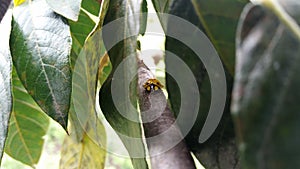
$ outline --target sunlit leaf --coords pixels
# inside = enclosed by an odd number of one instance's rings
[[[29,94],[30,94],[43,110],[46,113],[60,124],[66,129],[67,125],[68,113],[70,103],[71,87],[71,78],[69,56],[71,45],[71,39],[68,25],[67,25],[65,20],[49,8],[44,0],[35,0],[28,3],[24,3],[14,9],[13,16],[13,26],[10,41],[10,47],[13,58],[14,65],[21,80]]]
[[[97,126],[97,130],[95,130],[91,128],[84,135],[82,141],[78,142],[74,142],[74,141],[71,137],[67,136],[64,141],[62,150],[61,152],[62,156],[60,160],[60,168],[63,169],[79,169],[83,168],[94,169],[100,169],[104,168],[105,164],[106,154],[105,148],[106,144],[106,140],[105,129],[101,122],[98,119]],[[94,139],[98,138],[94,136],[99,135],[99,139],[101,136],[101,143]]]
[[[299,56],[300,50],[300,40],[283,20],[282,11],[276,14],[262,6],[256,6],[249,4],[245,8],[241,17],[237,34],[237,51],[236,76],[234,86],[232,112],[235,119],[236,131],[238,136],[240,155],[241,153],[241,167],[247,169],[272,169],[293,168],[300,165],[299,157],[300,155],[300,149],[296,148],[299,144],[300,140],[299,132],[300,126],[300,116],[299,112],[300,106],[298,101],[300,97],[300,80],[299,76],[300,70],[300,60]],[[299,31],[300,17],[300,9],[295,7],[300,5],[298,0],[291,0],[287,1],[281,0],[278,7],[282,8],[288,12],[288,15],[296,24],[295,30]]]
[[[27,93],[17,75],[14,70],[13,77],[13,99],[14,103],[13,107],[13,111],[10,118],[9,130],[8,135],[5,146],[5,152],[15,159],[24,163],[30,166],[34,166],[38,161],[40,157],[43,147],[44,141],[43,137],[46,133],[49,125],[49,119],[37,105],[29,94]]]
[[[11,25],[12,12],[10,11],[9,10],[0,25],[0,31],[3,35],[1,40],[0,43],[0,125],[0,164],[3,153],[5,140],[7,136],[7,132],[10,114],[11,114],[12,106],[11,80],[12,66],[12,62],[10,53],[9,48],[9,40]]]
[[[46,0],[46,1],[51,8],[57,13],[65,17],[66,18],[70,19],[74,21],[77,21],[78,17],[80,11],[81,3],[82,0]]]

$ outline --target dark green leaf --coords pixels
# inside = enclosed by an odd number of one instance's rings
[[[237,148],[235,144],[234,128],[229,109],[232,84],[232,78],[225,69],[227,84],[227,99],[222,118],[217,128],[212,136],[204,143],[200,144],[198,141],[200,133],[207,118],[211,103],[211,97],[212,87],[205,67],[197,54],[186,44],[168,36],[166,37],[166,51],[171,52],[180,58],[188,67],[192,72],[196,80],[198,87],[198,91],[193,93],[199,92],[200,96],[200,103],[197,118],[194,125],[186,137],[187,144],[204,167],[208,169],[238,168]],[[192,23],[203,31],[203,27],[191,3],[184,0],[176,0],[172,5],[168,13],[170,14],[178,16]],[[179,115],[182,104],[186,104],[187,100],[181,100],[181,92],[175,79],[174,79],[168,74],[166,74],[166,81],[169,99],[173,110],[176,116]],[[172,55],[170,53],[166,53],[166,72],[172,72],[172,70],[176,69],[172,63]],[[176,119],[182,130],[192,121],[189,120],[184,120]],[[190,111],[180,113],[185,114],[187,119],[191,119],[193,117],[192,106]],[[174,32],[181,29],[177,27],[169,27],[167,24],[167,34],[170,32]],[[196,33],[192,32],[185,38],[191,40],[195,37]],[[185,77],[186,82],[190,82],[190,77]],[[185,76],[181,71],[181,76]],[[218,30],[222,32],[222,28]]]
[[[249,4],[244,10],[240,20],[237,36],[237,59],[236,76],[234,86],[232,112],[235,119],[236,130],[238,135],[239,145],[242,163],[242,167],[246,169],[283,169],[281,168],[291,169],[300,166],[299,155],[300,157],[300,149],[298,147],[300,140],[299,132],[300,126],[299,102],[300,94],[300,80],[299,76],[300,70],[300,60],[299,56],[300,52],[300,40],[292,30],[286,23],[292,21],[299,24],[292,28],[299,32],[300,14],[300,10],[292,7],[299,6],[299,1],[295,0],[285,1],[281,0],[275,10],[279,8],[285,9],[290,14],[294,14],[289,16],[291,20],[282,22],[284,18],[281,11],[275,15],[272,11],[261,6],[256,6]],[[280,6],[281,3],[286,6]]]
[[[46,1],[48,4],[52,9],[52,10],[61,15],[65,17],[66,18],[70,19],[74,21],[77,21],[78,17],[80,11],[81,3],[82,0],[46,0]]]
[[[0,125],[1,123],[0,130],[0,164],[2,158],[4,147],[5,141],[7,136],[7,132],[10,114],[11,114],[12,106],[11,82],[12,63],[11,59],[11,55],[9,49],[9,38],[10,34],[12,14],[10,10],[5,16],[3,20],[0,25],[0,31],[3,35],[1,40],[0,43]]]
[[[66,21],[49,8],[44,0],[37,0],[24,3],[14,9],[13,18],[13,26],[10,41],[10,47],[13,58],[14,65],[21,80],[28,92],[46,113],[60,124],[66,129],[67,125],[68,113],[70,103],[71,87],[71,78],[69,58],[69,54],[71,46],[71,39],[69,30],[69,26],[65,23]]]
[[[219,54],[224,64],[232,76],[234,74],[235,56],[235,34],[239,16],[243,8],[248,0],[220,0],[212,1],[192,0],[194,7],[203,28],[203,30],[209,38],[215,47]]]
[[[142,0],[141,9],[140,24],[140,29],[139,33],[142,35],[144,35],[146,31],[147,24],[148,12],[148,5],[146,0]]]
[[[100,94],[100,106],[106,118],[110,124],[119,135],[131,157],[134,168],[139,169],[143,169],[148,168],[146,163],[144,146],[142,140],[142,133],[138,115],[136,110],[137,100],[137,94],[136,92],[137,82],[136,78],[132,80],[130,76],[135,75],[137,71],[136,53],[137,43],[137,36],[139,32],[140,20],[138,12],[141,12],[141,1],[110,0],[109,8],[105,20],[105,24],[107,24],[113,20],[123,18],[122,22],[116,22],[124,25],[118,25],[103,32],[104,40],[106,48],[109,50],[108,54],[113,67],[112,72],[101,88]],[[113,98],[119,97],[112,94],[112,79],[112,78],[114,78],[114,83],[118,85],[119,87],[113,89],[117,93],[125,95],[127,99],[122,100],[118,99],[118,101],[114,102]],[[114,44],[109,43],[117,39],[121,39],[120,43]],[[136,121],[132,121],[124,117],[124,114],[134,119]],[[119,73],[117,78],[114,74],[118,67]],[[127,33],[131,33],[133,36],[127,38]],[[135,139],[126,139],[125,135],[130,138],[137,138]],[[121,113],[117,110],[123,111]],[[118,66],[121,64],[122,62],[122,66]],[[118,110],[116,106],[118,106]]]
[[[28,165],[33,166],[37,163],[40,157],[43,148],[44,140],[43,136],[46,134],[49,124],[49,119],[37,105],[29,94],[27,93],[17,75],[15,71],[13,73],[13,99],[14,103],[13,107],[13,111],[11,115],[10,120],[8,136],[6,142],[5,148],[5,152],[15,159],[24,163]]]

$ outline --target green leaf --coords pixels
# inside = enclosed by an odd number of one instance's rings
[[[5,16],[3,20],[0,25],[0,31],[3,35],[1,40],[0,43],[0,122],[1,126],[0,129],[0,164],[2,158],[4,147],[5,142],[7,135],[7,131],[8,127],[9,119],[12,109],[12,103],[11,82],[12,64],[11,55],[9,49],[9,40],[11,25],[12,14],[10,10]]]
[[[85,41],[88,36],[92,31],[94,28],[96,24],[96,23],[92,21],[92,20],[86,13],[81,10],[79,17],[77,22],[70,21],[70,27],[72,39],[72,44],[71,57],[71,61],[72,67],[74,66],[78,56],[80,52],[84,45]]]
[[[11,115],[10,120],[8,136],[6,142],[5,148],[5,152],[15,159],[33,167],[38,161],[40,157],[44,142],[43,136],[46,134],[49,124],[49,119],[37,105],[29,94],[25,90],[15,71],[13,73],[13,99],[14,103],[13,107],[13,111]]]
[[[171,7],[172,3],[175,0],[152,0],[152,3],[161,23],[163,30],[166,31],[167,19],[167,17],[165,16],[161,17],[160,13],[164,14],[165,13],[169,13],[169,11]],[[184,9],[187,7],[184,5],[186,7],[182,8]]]
[[[300,71],[300,60],[299,56],[300,50],[300,41],[294,32],[281,18],[282,13],[274,13],[270,10],[262,6],[256,6],[250,3],[244,10],[241,17],[237,34],[237,51],[236,76],[234,84],[232,111],[235,121],[236,130],[238,135],[239,147],[242,162],[241,166],[246,169],[258,168],[259,169],[272,169],[293,168],[300,165],[299,157],[300,151],[298,147],[300,140],[299,132],[300,126],[299,101],[300,95],[299,91],[300,81],[299,75]],[[300,9],[293,7],[299,6],[299,1],[293,0],[288,1],[278,1],[279,7],[285,10],[293,21],[298,24],[295,28],[299,32],[300,16]]]
[[[52,10],[68,19],[75,21],[77,21],[78,17],[80,11],[81,3],[82,0],[46,0],[46,1],[51,8]]]
[[[67,126],[68,112],[70,104],[71,86],[71,78],[69,56],[71,44],[71,39],[69,30],[69,26],[65,23],[66,21],[49,8],[47,4],[42,0],[37,0],[25,3],[15,8],[13,14],[12,31],[10,39],[10,47],[13,58],[14,65],[21,80],[28,92],[40,106],[42,110],[59,123],[65,130]]]
[[[234,74],[235,56],[235,34],[238,21],[241,12],[243,8],[249,0],[222,0],[210,1],[192,0],[195,10],[203,27],[202,31],[203,30],[209,38],[215,47],[219,54],[223,62],[232,76]]]
[[[92,17],[95,17],[99,15],[100,8],[100,4],[97,2],[93,0],[83,0],[82,3],[82,8],[80,11],[78,20],[76,22],[72,21],[68,22],[70,23],[70,27],[72,39],[73,44],[72,42],[71,59],[72,65],[73,67],[75,63],[78,56],[80,52],[83,47],[86,40],[91,33],[95,27],[97,23],[93,19]],[[102,10],[101,15],[105,15],[106,14],[108,1],[104,1],[103,5],[102,6]],[[102,25],[104,18],[100,19],[100,20],[98,24]],[[96,16],[92,16],[92,14],[94,15]]]
[[[237,167],[238,162],[237,151],[238,151],[235,142],[235,137],[233,123],[229,109],[231,92],[233,81],[229,73],[225,69],[227,90],[227,99],[222,118],[218,126],[210,138],[206,142],[202,143],[198,142],[200,134],[206,121],[211,104],[212,92],[212,86],[210,82],[210,78],[207,73],[206,69],[199,57],[188,45],[176,39],[167,36],[165,47],[167,52],[165,61],[166,67],[166,72],[170,72],[174,72],[174,62],[172,58],[175,56],[169,53],[170,52],[174,54],[181,59],[192,72],[196,81],[198,86],[198,90],[195,94],[199,91],[200,97],[200,103],[197,116],[195,123],[187,135],[185,139],[190,149],[195,155],[204,167],[210,169],[233,168]],[[186,104],[187,100],[182,100],[181,98],[182,94],[178,85],[175,79],[167,73],[166,74],[166,86],[168,93],[168,97],[176,117],[181,113],[186,116],[185,120],[177,119],[177,123],[183,131],[181,132],[185,133],[185,129],[188,124],[191,123],[189,119],[194,116],[193,112],[193,108],[191,108],[185,112],[180,112],[182,104]],[[184,0],[175,1],[170,9],[169,14],[175,15],[184,19],[190,22],[203,31],[203,27],[195,11],[192,3]],[[167,32],[165,33],[180,31],[180,28],[176,27],[169,27],[167,24]],[[191,41],[197,34],[191,31],[186,38]],[[188,84],[191,80],[191,77],[187,76],[183,77]],[[180,72],[182,77],[186,75],[182,72]],[[222,28],[218,30],[222,32]]]
[[[173,0],[152,0],[153,5],[156,11],[156,12],[161,13],[168,13],[170,9],[171,3],[172,5]]]
[[[144,35],[146,31],[147,24],[148,12],[148,5],[146,0],[142,0],[141,6],[140,21],[140,29],[139,33],[144,36]]]
[[[82,43],[83,47],[81,46],[80,52],[76,62],[73,62],[73,69],[72,98],[72,105],[70,110],[70,114],[73,130],[75,130],[76,140],[81,141],[85,132],[87,122],[92,118],[96,118],[95,104],[96,96],[96,89],[98,80],[97,75],[100,59],[105,53],[105,48],[102,40],[101,29],[104,18],[108,8],[107,6],[108,2],[107,1],[103,4],[100,16],[100,20],[97,27],[86,40],[82,38]],[[80,28],[77,25],[79,23],[73,23],[73,27]],[[89,36],[87,34],[83,36]]]
[[[97,75],[98,69],[101,56],[103,56],[105,52],[104,44],[101,41],[102,36],[101,35],[101,30],[97,29],[93,34],[87,41],[82,49],[74,67],[73,74],[73,78],[72,89],[73,87],[72,95],[72,99],[73,104],[71,108],[70,115],[71,113],[71,119],[75,128],[77,135],[77,140],[80,141],[84,134],[86,128],[87,122],[96,117],[96,113],[95,106],[96,99]]]
[[[137,87],[137,81],[136,77],[133,81],[130,77],[132,75],[134,76],[137,72],[136,50],[137,46],[137,36],[139,32],[140,23],[140,15],[132,15],[137,14],[141,11],[141,1],[110,0],[110,2],[108,11],[104,23],[107,24],[110,22],[123,17],[124,20],[120,22],[115,22],[123,25],[113,27],[109,30],[103,31],[104,40],[106,48],[109,49],[108,53],[112,66],[112,72],[101,88],[99,96],[100,104],[103,113],[110,124],[118,134],[127,149],[132,161],[133,167],[137,169],[143,169],[148,168],[145,158],[145,152],[143,143],[141,126],[136,108],[137,104],[137,95],[136,91]],[[121,100],[114,102],[113,97],[119,97],[112,94],[112,78],[115,80],[114,83],[121,87],[114,88],[114,93],[125,94],[128,99]],[[111,44],[109,43],[116,39],[122,40],[116,44]],[[114,76],[114,72],[118,69],[119,71],[118,78]],[[124,117],[124,114],[129,117],[130,117],[136,121],[132,121]],[[127,33],[130,33],[134,36],[127,37]],[[118,66],[121,64],[122,62],[122,66]],[[118,110],[116,106],[118,106]],[[136,139],[129,139],[134,138]]]
[[[90,13],[95,16],[98,16],[100,11],[100,5],[101,1],[97,0],[82,0],[81,6],[82,8]],[[105,3],[103,4],[110,2],[107,0],[102,2]]]
[[[102,57],[101,58],[99,66],[98,74],[98,78],[100,85],[104,85],[103,84],[108,77],[112,69],[112,66],[110,61],[109,58],[108,54],[107,53]]]
[[[84,136],[81,142],[78,143],[73,141],[73,139],[69,136],[65,137],[62,150],[61,152],[60,167],[62,169],[79,169],[83,168],[96,169],[100,169],[104,168],[105,164],[106,154],[105,148],[106,144],[106,140],[105,129],[101,121],[97,120],[97,130],[90,129]],[[97,142],[95,135],[100,135],[101,139],[101,145],[99,145],[98,140]]]

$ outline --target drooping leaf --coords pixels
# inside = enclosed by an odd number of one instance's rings
[[[139,33],[140,23],[141,1],[137,1],[111,0],[107,14],[105,18],[103,34],[105,46],[108,52],[112,66],[112,72],[101,88],[99,96],[100,105],[103,113],[110,124],[118,134],[126,148],[127,149],[132,161],[133,167],[137,169],[143,169],[148,168],[145,158],[145,152],[142,137],[141,124],[140,126],[139,115],[136,109],[137,103],[137,94],[136,92],[137,82],[136,78],[131,79],[137,72],[136,52],[137,44],[137,36]],[[112,84],[119,86],[117,87],[111,87]],[[115,24],[115,26],[110,26]]]
[[[102,25],[104,19],[103,16],[97,24],[97,21],[93,17],[97,18],[99,14],[100,10],[100,4],[97,2],[93,0],[83,0],[82,3],[82,8],[80,11],[78,20],[76,22],[72,21],[68,22],[70,23],[70,27],[72,39],[71,61],[73,67],[79,54],[84,45],[85,42],[87,38],[92,32],[96,25]],[[109,1],[104,1],[102,5],[102,10],[100,16],[105,15],[107,10],[107,5]]]
[[[46,134],[49,124],[49,119],[38,106],[31,97],[26,91],[17,75],[16,71],[14,71],[12,85],[13,83],[13,100],[14,104],[13,107],[13,111],[10,118],[9,130],[8,135],[5,146],[5,152],[9,155],[15,159],[24,163],[30,166],[34,166],[38,161],[40,157],[43,148],[44,140],[43,136]]]
[[[4,147],[5,142],[7,135],[7,131],[8,127],[9,119],[12,109],[12,103],[11,82],[12,64],[11,55],[9,49],[9,40],[11,25],[12,12],[10,10],[5,16],[3,20],[0,25],[0,31],[3,35],[1,40],[0,43],[0,125],[0,164],[2,158]]]
[[[84,47],[81,49],[77,59],[73,66],[72,101],[72,105],[70,111],[70,118],[76,134],[76,140],[81,141],[86,129],[87,122],[92,119],[97,118],[95,109],[96,91],[98,79],[97,80],[97,75],[100,59],[105,53],[105,49],[102,39],[101,31],[100,29],[104,20],[104,17],[100,17],[100,20],[97,27],[94,32],[93,31],[84,44]],[[104,2],[102,8],[100,16],[105,16],[107,9],[107,2]],[[76,23],[73,24],[76,26]]]
[[[185,138],[188,145],[198,159],[204,167],[209,169],[234,168],[238,168],[238,163],[237,148],[235,142],[234,128],[229,109],[232,84],[232,78],[225,68],[226,84],[221,90],[227,91],[226,97],[222,98],[227,100],[223,110],[218,113],[224,113],[217,127],[214,132],[206,142],[202,143],[198,141],[208,117],[212,101],[212,91],[211,77],[215,72],[208,76],[207,69],[208,69],[198,54],[186,43],[177,39],[167,36],[166,39],[166,56],[165,60],[166,64],[166,83],[169,97],[172,108],[177,118],[177,122],[181,128],[182,132],[186,133],[186,129],[194,119],[193,111],[197,106],[197,114],[195,118],[195,122]],[[199,31],[204,30],[203,26],[198,17],[191,2],[188,2],[184,0],[178,0],[173,2],[168,13],[182,18],[196,26]],[[189,98],[198,94],[200,98],[200,104],[197,105],[197,100],[193,99],[182,100],[182,97],[187,94],[181,91],[182,85],[177,82],[181,79],[184,79],[185,85],[190,84],[194,77],[196,81],[195,91],[191,93]],[[178,31],[178,36],[180,36],[180,31],[184,32],[186,30],[181,30],[184,25],[176,27],[173,22],[169,20],[168,22],[166,34]],[[192,73],[189,77],[178,65],[174,64],[174,60],[176,56],[180,58]],[[192,29],[188,35],[184,34],[184,38],[189,42],[193,42],[195,38],[199,39],[197,32]],[[177,73],[172,74],[178,74],[177,79],[168,73],[173,72],[178,69]],[[192,102],[196,104],[189,106],[188,110],[183,110],[184,105],[188,105]],[[202,45],[199,43],[198,49],[204,48],[205,42],[204,40]],[[209,49],[204,49],[201,54],[205,53]],[[213,58],[211,54],[205,57]],[[187,88],[193,88],[193,86],[188,86]],[[218,30],[222,32],[222,28]],[[219,119],[213,119],[216,121]]]
[[[3,0],[2,2],[1,0],[0,7],[0,22],[1,22],[9,6],[11,2],[11,0]]]
[[[234,74],[235,56],[235,34],[239,17],[242,10],[245,5],[249,0],[222,0],[212,1],[192,0],[195,10],[201,23],[203,27],[203,30],[209,38],[215,47],[219,54],[223,62],[227,69],[232,76]]]
[[[148,12],[148,5],[146,0],[142,0],[141,7],[140,23],[140,29],[139,33],[142,35],[144,35],[146,31],[147,24]]]
[[[74,140],[69,136],[65,137],[64,143],[63,144],[63,148],[61,152],[62,155],[60,161],[60,168],[63,169],[79,169],[83,168],[96,169],[100,169],[104,168],[105,165],[106,153],[105,149],[106,145],[106,140],[105,129],[101,122],[102,121],[97,120],[97,130],[95,130],[91,128],[87,130],[83,137],[82,141],[78,142],[74,142]],[[98,136],[102,138],[100,144],[98,141],[100,140],[94,140],[96,139],[95,135],[100,135]]]
[[[300,61],[299,55],[300,51],[300,40],[292,30],[286,23],[290,21],[282,22],[282,11],[276,14],[273,13],[274,9],[270,10],[264,7],[249,4],[244,10],[241,16],[236,40],[237,44],[237,58],[233,97],[232,112],[235,119],[236,133],[237,131],[241,158],[241,166],[246,169],[270,169],[293,168],[300,165],[299,157],[300,153],[298,146],[300,139],[298,132],[300,127],[300,116],[299,112],[300,106],[298,102],[300,97],[299,92],[300,81],[299,77],[300,69],[299,65]],[[299,1],[294,0],[286,1],[278,1],[279,8],[282,8],[296,25],[293,29],[299,31],[300,17],[300,10],[294,6],[299,6]]]
[[[84,135],[88,120],[89,122],[92,119],[97,118],[96,113],[95,106],[97,83],[98,81],[97,76],[98,68],[101,56],[103,56],[105,52],[104,46],[102,41],[101,43],[101,30],[97,29],[91,37],[90,36],[81,51],[74,67],[73,74],[72,88],[73,88],[72,94],[72,98],[73,106],[71,110],[71,119],[75,128],[76,132],[78,136],[77,137],[78,141],[80,141]]]
[[[52,10],[68,19],[75,21],[77,21],[79,14],[82,0],[46,0],[46,1],[48,4],[52,9]]]
[[[10,38],[10,47],[13,58],[13,61],[19,76],[27,91],[34,99],[38,103],[42,110],[55,120],[66,129],[67,125],[68,113],[70,103],[71,87],[71,78],[69,56],[71,44],[71,39],[68,25],[66,24],[65,20],[50,9],[44,0],[36,0],[25,3],[15,8],[13,13],[12,32]]]

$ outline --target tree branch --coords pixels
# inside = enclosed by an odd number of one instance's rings
[[[161,89],[149,92],[144,89],[143,84],[149,79],[155,78],[149,69],[143,62],[144,61],[138,60],[138,84],[139,102],[145,135],[151,161],[151,165],[153,169],[181,169],[183,168],[188,169],[192,169],[196,168],[190,152],[187,147],[184,141],[184,138],[181,133],[179,128],[176,123],[176,120],[167,104],[167,101]]]

